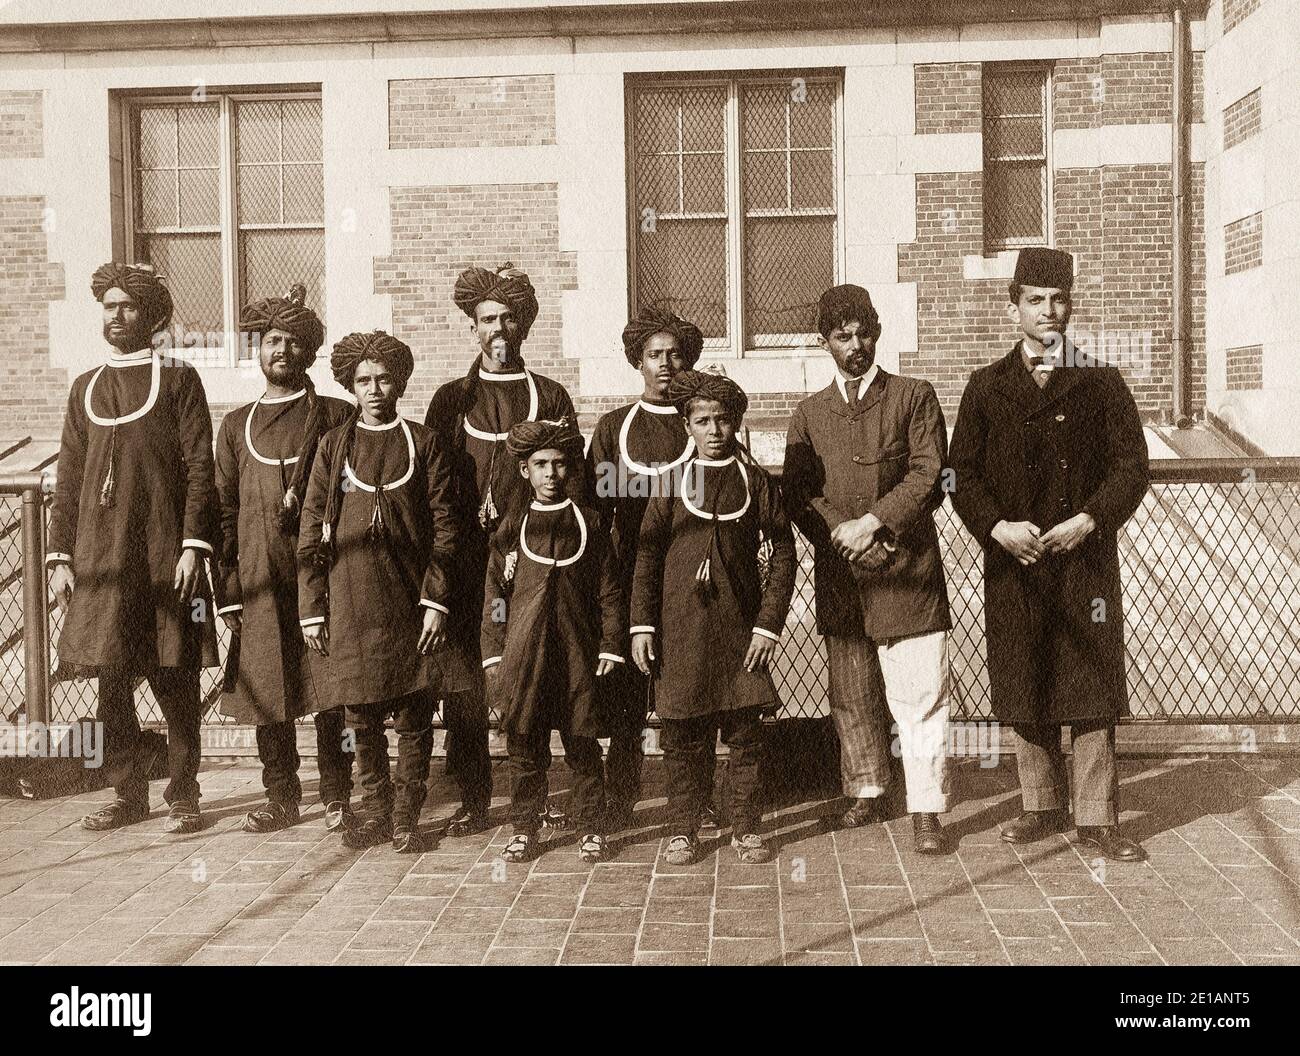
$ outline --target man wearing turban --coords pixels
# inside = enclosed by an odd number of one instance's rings
[[[986,636],[993,711],[999,721],[1013,726],[1024,813],[1003,830],[1001,839],[1017,844],[1037,841],[1069,828],[1071,800],[1080,845],[1117,862],[1142,861],[1146,852],[1119,830],[1114,724],[1128,712],[1123,613],[1117,535],[1142,502],[1149,485],[1148,451],[1137,406],[1118,369],[1081,359],[1065,335],[1072,308],[1073,260],[1069,253],[1044,247],[1021,250],[1008,292],[1008,315],[1021,337],[1001,360],[974,371],[962,396],[951,447],[954,510],[983,549]],[[1073,783],[1061,747],[1062,726],[1071,728]]]
[[[476,657],[479,646],[478,608],[487,567],[490,535],[510,511],[527,503],[530,491],[504,447],[509,428],[521,421],[576,419],[571,397],[559,383],[526,368],[521,349],[539,313],[538,299],[527,274],[507,263],[494,271],[479,267],[470,267],[457,277],[452,301],[467,317],[476,352],[466,375],[440,386],[432,399],[424,422],[438,433],[452,460],[457,504],[464,529],[454,586],[456,598],[448,634]],[[486,829],[492,779],[488,749],[488,712],[480,677],[468,692],[444,701],[448,767],[459,787],[463,803],[448,824],[448,835],[461,836]],[[572,482],[571,494],[582,495],[580,483]]]
[[[325,338],[321,321],[304,303],[306,289],[298,284],[286,296],[255,301],[243,308],[239,329],[254,344],[267,387],[263,397],[226,415],[217,433],[216,478],[222,525],[222,543],[216,578],[218,611],[233,632],[221,712],[238,722],[254,725],[268,802],[248,813],[243,829],[264,834],[297,823],[302,795],[295,719],[315,712],[321,800],[330,830],[349,826],[352,753],[344,751],[344,709],[328,706],[329,661],[305,648],[299,624],[296,554],[300,513],[309,473],[321,435],[350,419],[353,407],[345,401],[318,394],[307,372]]]
[[[424,845],[417,825],[427,791],[436,697],[465,689],[469,670],[463,653],[444,641],[448,614],[455,611],[451,577],[460,526],[452,508],[451,465],[436,433],[421,424],[398,417],[397,404],[415,367],[410,347],[382,331],[349,334],[335,345],[330,363],[335,380],[354,395],[360,406],[346,422],[323,435],[310,473],[298,539],[298,605],[303,637],[311,651],[329,659],[330,704],[347,706],[347,724],[355,731],[357,779],[364,793],[358,822],[343,836],[348,847],[361,848],[389,841],[400,853],[417,853]],[[399,738],[395,785],[390,776],[384,722],[391,715]]]
[[[666,310],[647,307],[628,323],[621,334],[625,357],[641,376],[641,397],[602,416],[596,425],[588,457],[588,481],[593,490],[602,530],[613,535],[625,606],[630,599],[640,524],[650,497],[664,490],[695,449],[676,408],[668,398],[669,384],[680,371],[694,367],[702,352],[703,336],[698,327]],[[610,832],[630,826],[641,791],[644,725],[650,705],[648,681],[633,664],[618,666],[603,686],[609,698],[610,743],[606,763],[607,788],[610,804]],[[716,828],[717,819],[710,799],[705,808],[704,828]]]
[[[90,289],[102,308],[107,361],[73,381],[64,422],[47,554],[54,596],[66,615],[58,646],[60,672],[75,677],[98,677],[98,720],[104,724],[105,773],[116,799],[82,819],[87,830],[108,830],[144,819],[149,813],[147,776],[152,760],[144,757],[133,697],[136,681],[146,677],[167,723],[169,783],[163,795],[170,808],[166,831],[193,832],[199,830],[200,667],[217,665],[214,618],[204,561],[214,547],[212,432],[208,406],[199,375],[189,364],[160,357],[152,347],[154,337],[170,323],[172,299],[162,279],[148,266],[109,263],[94,272]]]

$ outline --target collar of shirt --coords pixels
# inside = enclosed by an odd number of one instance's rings
[[[847,389],[847,382],[851,380],[858,382],[857,394],[859,398],[870,387],[878,372],[878,364],[873,363],[867,372],[859,379],[847,379],[837,370],[835,376],[835,381],[846,404],[851,404]]]
[[[1032,356],[1027,349],[1023,340],[1019,347],[1022,363],[1028,372],[1040,371],[1051,372],[1058,364],[1058,357],[1054,355]]]

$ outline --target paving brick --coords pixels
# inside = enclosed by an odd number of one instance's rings
[[[509,947],[539,947],[552,948],[557,952],[562,948],[571,928],[570,922],[563,920],[541,920],[522,918],[515,919],[507,918],[502,924],[494,940],[496,946]]]
[[[715,937],[710,945],[708,958],[710,965],[780,965],[782,961],[782,950],[780,940],[774,937]]]
[[[868,939],[857,943],[858,956],[863,965],[921,965],[934,963],[928,944],[923,941],[908,939]]]
[[[570,937],[563,950],[561,957],[561,964],[634,964],[637,937],[617,935],[581,935],[575,934]]]

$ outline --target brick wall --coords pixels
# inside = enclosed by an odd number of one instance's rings
[[[0,299],[0,436],[13,439],[28,435],[50,439],[60,434],[69,381],[66,370],[49,367],[48,302],[64,297],[64,279],[61,265],[49,262],[44,228],[45,200],[43,196],[4,196],[0,198],[0,288],[5,292]]]
[[[39,91],[6,90],[0,92],[0,159],[38,158],[43,156],[43,93]]]
[[[554,78],[550,75],[397,80],[389,81],[389,145],[391,149],[524,146],[555,143],[555,115]]]
[[[1053,66],[1052,82],[1053,124],[1054,129],[1092,128],[1097,126],[1101,107],[1105,97],[1105,84],[1102,78],[1102,61],[1099,57],[1056,60]]]
[[[561,348],[561,291],[576,288],[576,266],[572,253],[559,250],[557,192],[554,183],[390,188],[391,256],[374,261],[375,292],[392,295],[394,333],[413,347],[417,366],[403,403],[403,413],[412,416],[425,406],[438,384],[465,373],[478,348],[468,331],[468,319],[451,302],[452,287],[458,272],[471,265],[494,268],[508,261],[528,272],[538,294],[540,312],[523,351],[529,367],[577,391],[578,361],[564,358]]]
[[[1222,8],[1223,14],[1223,32],[1228,33],[1252,13],[1259,8],[1261,0],[1223,0]]]
[[[1262,214],[1257,212],[1226,225],[1224,229],[1224,244],[1225,274],[1232,274],[1262,265],[1262,243],[1263,233]]]
[[[1111,54],[1098,57],[1057,60],[1053,66],[1053,128],[1058,129],[1095,128],[1110,125],[1165,123],[1172,119],[1172,59],[1168,52]],[[1203,52],[1192,52],[1190,67],[1189,120],[1201,121],[1203,112]]]
[[[1223,110],[1223,149],[1227,150],[1259,132],[1261,125],[1261,94],[1259,89],[1255,89]]]
[[[1262,345],[1252,345],[1226,349],[1227,379],[1227,389],[1232,390],[1260,390],[1263,384],[1262,363]]]
[[[981,64],[977,63],[950,63],[946,64],[919,64],[914,67],[915,87],[915,123],[917,134],[981,132],[982,96]]]

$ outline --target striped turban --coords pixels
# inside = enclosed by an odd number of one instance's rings
[[[711,371],[683,370],[675,375],[669,385],[668,398],[683,416],[687,414],[690,402],[697,399],[716,401],[722,405],[737,424],[748,409],[748,399],[745,393],[735,382],[724,376]]]
[[[403,342],[381,330],[368,333],[351,333],[334,345],[331,360],[331,370],[336,381],[351,393],[358,364],[365,360],[379,362],[389,369],[396,379],[400,395],[405,389],[414,369],[414,361],[411,349]]]
[[[572,419],[567,415],[559,420],[526,421],[517,423],[510,428],[506,442],[507,451],[513,458],[526,459],[537,451],[554,449],[581,456],[584,444],[583,439]]]
[[[309,368],[324,340],[324,328],[318,316],[304,304],[306,290],[301,284],[295,284],[286,297],[261,299],[246,305],[241,313],[239,327],[241,332],[262,335],[274,329],[283,331],[293,336],[303,348],[305,355],[304,366]]]
[[[700,357],[703,345],[703,335],[698,327],[670,312],[659,308],[649,307],[643,309],[623,330],[622,337],[626,358],[633,367],[640,367],[645,343],[649,338],[658,333],[667,333],[676,339],[687,368],[693,367]]]
[[[520,327],[520,340],[526,338],[539,312],[539,307],[535,291],[526,273],[507,262],[494,272],[483,268],[472,267],[462,272],[456,280],[453,295],[454,303],[472,320],[476,319],[476,306],[486,301],[496,301],[509,307]]]
[[[173,308],[172,297],[163,280],[150,265],[110,262],[99,267],[91,276],[91,291],[97,301],[102,301],[108,290],[115,288],[120,289],[131,297],[148,320],[150,334],[158,333],[170,324]]]

